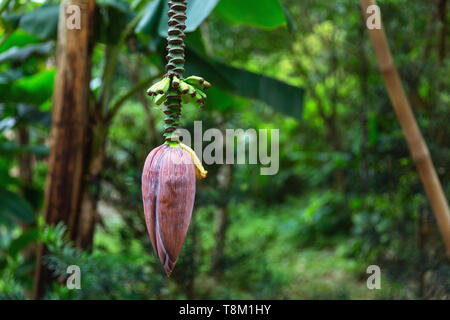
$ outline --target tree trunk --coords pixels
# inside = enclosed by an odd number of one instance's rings
[[[101,221],[97,208],[98,201],[100,194],[101,175],[104,166],[106,139],[109,127],[108,123],[102,119],[96,119],[88,133],[88,137],[86,145],[87,154],[86,161],[86,171],[83,179],[86,187],[83,190],[81,204],[81,212],[76,223],[77,228],[73,238],[77,246],[84,249],[91,248],[93,239],[96,222]]]
[[[24,198],[28,200],[32,197],[33,189],[33,154],[30,152],[21,152],[18,156],[19,172],[19,176],[21,180],[25,183],[21,188],[21,193]],[[17,141],[19,146],[29,146],[29,128],[24,124],[17,127]],[[25,262],[31,261],[35,260],[36,249],[36,245],[37,244],[33,243],[22,250],[21,254]],[[35,227],[35,223],[29,223],[21,222],[20,224],[24,233],[31,228]],[[28,296],[32,294],[31,290],[25,289],[25,295]],[[34,275],[32,270],[26,273],[31,277]],[[36,202],[32,201],[33,209],[35,209],[35,203]]]
[[[388,92],[398,119],[403,131],[429,201],[434,212],[438,225],[446,246],[447,252],[450,256],[450,211],[441,185],[430,156],[429,151],[414,117],[408,100],[405,94],[399,75],[395,66],[387,40],[383,28],[370,30],[371,37]],[[367,9],[370,5],[375,5],[377,1],[371,0],[361,0],[361,6],[365,17],[368,18]]]
[[[27,189],[31,186],[33,178],[33,154],[29,152],[24,152],[19,154],[18,158],[19,168],[19,175],[22,180],[26,183],[26,186],[22,188],[22,193],[26,198],[27,194]],[[29,145],[29,130],[26,125],[22,125],[18,127],[18,136],[17,138],[19,146],[25,146]]]
[[[88,100],[90,77],[92,42],[95,0],[63,0],[60,7],[58,30],[57,69],[53,99],[52,116],[51,143],[43,216],[47,224],[55,224],[62,221],[67,225],[69,237],[73,240],[77,232],[76,222],[80,213],[84,166],[88,110]],[[39,298],[44,294],[46,284],[50,279],[50,274],[42,265],[42,257],[45,252],[44,245],[40,244],[37,254],[34,289],[34,298]],[[66,8],[70,5],[78,5],[81,10],[81,29],[68,29],[66,23]]]

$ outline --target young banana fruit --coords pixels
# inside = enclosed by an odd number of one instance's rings
[[[183,103],[192,103],[198,106],[203,106],[206,100],[206,96],[205,91],[211,87],[211,84],[200,77],[196,76],[190,76],[180,82],[180,92],[182,96]]]
[[[171,80],[169,77],[165,77],[160,81],[156,83],[147,90],[147,94],[154,97],[153,100],[157,105],[161,105],[165,100],[167,92],[170,88]]]
[[[197,76],[191,76],[185,79],[180,79],[174,75],[172,78],[168,77],[163,78],[162,80],[156,83],[148,89],[147,94],[153,97],[154,104],[160,105],[164,102],[167,96],[167,93],[170,88],[178,90],[182,101],[185,104],[191,103],[195,105],[200,106],[204,105],[207,96],[204,91],[205,91],[211,87],[211,84],[202,78]]]

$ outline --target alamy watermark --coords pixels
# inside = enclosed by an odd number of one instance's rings
[[[247,164],[254,165],[261,164],[260,175],[274,175],[278,173],[279,169],[279,129],[261,129],[257,130],[252,128],[248,129],[226,129],[222,131],[216,128],[210,128],[203,132],[202,121],[194,121],[194,135],[193,144],[191,133],[185,129],[177,129],[176,133],[179,135],[181,141],[193,149],[201,161],[207,165],[216,164]],[[203,147],[203,142],[209,142],[204,148]]]
[[[370,5],[369,7],[368,5],[366,12],[368,15],[366,22],[366,25],[369,30],[380,29],[381,29],[381,11],[379,6],[377,5]]]
[[[377,289],[381,289],[381,270],[379,266],[377,265],[371,265],[367,267],[366,272],[366,273],[370,275],[367,280],[366,284],[368,289],[371,290]]]
[[[69,290],[73,290],[75,289],[80,290],[81,288],[81,271],[79,266],[77,265],[71,265],[67,267],[66,272],[66,273],[71,275],[66,279],[66,285]]]
[[[80,30],[81,28],[81,11],[80,6],[76,5],[68,5],[66,9],[66,26],[68,30]]]
[[[66,25],[67,29],[72,30],[81,30],[81,8],[77,5],[72,4],[67,6],[66,11]],[[381,10],[379,6],[374,4],[367,7],[366,13],[368,16],[366,21],[366,25],[369,30],[377,29],[381,29]]]

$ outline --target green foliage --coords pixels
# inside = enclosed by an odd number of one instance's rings
[[[266,103],[277,111],[296,118],[300,118],[302,113],[304,90],[275,79],[240,68],[236,68],[217,61],[206,58],[194,49],[188,48],[186,55],[186,74],[201,74],[211,82],[220,89],[243,97],[261,100]],[[211,105],[221,110],[227,109],[231,105],[232,101],[230,98],[226,99],[226,94],[221,92],[219,97],[215,97],[213,92]],[[219,91],[215,89],[215,94],[218,95]]]
[[[191,0],[188,2],[187,13],[186,11],[187,16],[185,32],[191,32],[197,29],[203,21],[207,18],[219,1],[217,0]],[[168,17],[167,15],[168,11],[168,0],[155,0],[157,1],[161,1],[163,5],[160,13],[160,17],[158,25],[158,34],[163,37],[167,37],[168,25],[167,27]]]
[[[42,241],[46,244],[50,253],[44,257],[44,263],[51,271],[60,284],[54,284],[53,291],[48,294],[46,298],[51,299],[143,299],[154,298],[159,289],[154,289],[161,286],[162,276],[154,276],[154,272],[150,266],[148,256],[139,255],[142,251],[129,250],[118,253],[114,253],[96,249],[91,255],[76,248],[65,237],[65,227],[60,224],[53,227],[44,226],[41,236]],[[66,268],[71,265],[76,265],[80,267],[81,275],[81,290],[69,290],[65,285],[68,275]]]
[[[221,70],[228,79],[233,82],[234,87],[233,92],[238,95],[261,100],[271,106],[276,110],[286,115],[299,119],[301,118],[303,107],[303,100],[304,90],[300,88],[287,84],[278,80],[244,70],[224,65],[225,64],[220,64],[216,67]]]
[[[0,48],[0,52],[4,53],[6,51],[11,48],[16,47],[23,47],[27,45],[35,44],[39,44],[41,41],[40,39],[26,32],[21,29],[18,29],[13,32],[1,43]]]
[[[17,48],[19,47],[14,47],[0,54],[0,64],[6,62],[23,62],[30,57],[34,55],[45,56],[49,54],[53,48],[52,42],[47,42],[48,43],[26,45],[28,46]]]
[[[31,34],[43,40],[50,39],[55,39],[57,34],[57,30],[59,13],[59,5],[49,5],[47,6],[43,6],[39,8],[32,11],[26,13],[20,18],[19,27]]]
[[[197,73],[212,83],[205,107],[198,109],[187,103],[180,124],[193,134],[193,121],[202,119],[204,128],[280,129],[280,170],[276,176],[260,176],[259,165],[233,165],[229,185],[222,187],[222,164],[207,165],[208,178],[197,183],[196,205],[190,229],[173,276],[168,280],[151,248],[142,211],[141,170],[147,153],[160,142],[164,125],[162,111],[149,106],[149,98],[128,90],[143,79],[159,79],[164,73],[167,0],[133,2],[108,0],[97,2],[90,101],[92,108],[106,89],[113,104],[125,97],[123,106],[110,120],[98,208],[102,222],[97,224],[92,251],[80,251],[67,238],[64,225],[44,226],[41,216],[48,162],[51,104],[55,75],[55,43],[58,19],[58,5],[44,6],[36,2],[20,2],[5,9],[0,21],[0,299],[23,299],[32,288],[34,265],[33,247],[43,241],[50,250],[44,261],[57,278],[44,298],[53,299],[382,299],[448,298],[450,269],[436,225],[387,94],[356,2],[315,0],[220,0],[189,0],[187,25],[186,76]],[[430,14],[436,11],[433,2],[400,0],[381,3],[388,36],[400,74],[431,153],[446,194],[450,192],[449,149],[449,57],[440,60],[437,49],[441,25]],[[366,289],[366,268],[370,263],[382,267],[382,290],[375,292]],[[217,265],[217,220],[225,208],[229,214],[223,251]],[[68,290],[65,285],[68,265],[80,265],[82,290]],[[101,118],[96,112],[90,112],[90,126],[94,127]],[[30,180],[25,163],[33,170]]]
[[[52,96],[55,73],[55,69],[48,69],[35,74],[18,79],[5,85],[0,85],[0,93],[4,102],[27,103],[36,105],[40,105],[46,101]]]
[[[117,44],[120,39],[121,34],[127,25],[136,14],[129,8],[129,3],[122,0],[118,1],[103,1],[97,4],[96,9],[95,20],[99,22],[95,24],[95,37],[98,42],[108,44]]]
[[[22,198],[16,194],[5,189],[0,189],[0,200],[2,204],[0,208],[0,223],[8,225],[15,224],[19,222],[31,222],[34,220],[34,216],[33,211],[30,205]]]
[[[159,23],[165,2],[161,0],[155,0],[150,2],[149,2],[145,8],[145,13],[140,21],[136,27],[135,31],[138,35],[142,34],[146,34],[150,36],[153,36],[157,34],[158,30]],[[144,38],[147,39],[149,38]]]
[[[279,0],[248,0],[244,1],[236,0],[221,0],[214,12],[222,19],[226,22],[232,25],[246,25],[269,29],[272,29],[286,24],[285,16]]]

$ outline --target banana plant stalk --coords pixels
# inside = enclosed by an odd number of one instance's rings
[[[164,130],[165,143],[150,152],[145,162],[142,175],[142,195],[146,225],[153,248],[160,260],[167,275],[170,276],[175,266],[189,227],[195,198],[196,179],[205,178],[207,173],[193,150],[180,142],[176,131],[179,126],[182,105],[189,103],[199,107],[204,105],[206,98],[205,92],[211,85],[201,77],[195,76],[183,78],[185,58],[184,49],[185,27],[187,0],[170,0],[168,16],[167,61],[166,69],[167,73],[163,78],[148,89],[147,93],[158,106],[164,104],[165,123]]]

